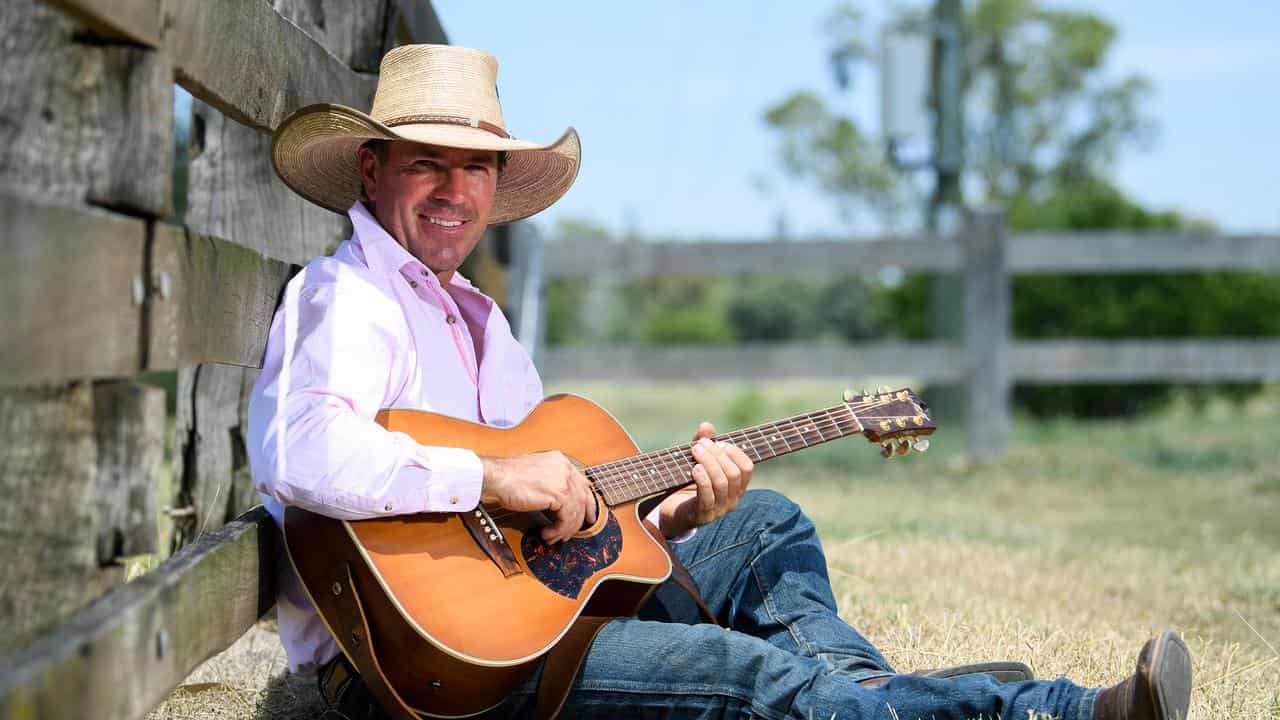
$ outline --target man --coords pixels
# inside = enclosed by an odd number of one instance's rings
[[[542,396],[541,380],[496,305],[456,272],[489,224],[527,217],[556,201],[576,178],[580,146],[572,129],[550,146],[514,140],[506,133],[496,95],[496,60],[480,51],[444,46],[407,46],[386,55],[370,115],[342,106],[312,106],[298,112],[279,128],[271,151],[281,179],[307,199],[350,216],[354,235],[330,257],[316,258],[290,283],[272,324],[264,364],[250,404],[249,450],[254,478],[276,520],[288,504],[344,519],[427,512],[465,512],[484,502],[519,511],[546,511],[554,521],[542,531],[548,544],[565,540],[598,512],[588,481],[561,453],[549,452],[512,457],[479,457],[467,449],[423,446],[374,424],[373,415],[383,406],[424,409],[495,425],[514,425]],[[1065,720],[1185,717],[1190,693],[1190,656],[1177,634],[1166,632],[1143,647],[1135,674],[1103,692],[1061,680],[1001,682],[987,673],[948,672],[899,676],[866,638],[838,618],[817,533],[798,507],[774,492],[747,490],[754,468],[741,449],[711,440],[716,430],[704,422],[695,432],[693,484],[662,501],[649,516],[674,545],[721,625],[663,622],[659,605],[603,626],[564,708],[568,717],[756,715],[771,718],[1025,718],[1036,712]],[[282,569],[279,600],[280,633],[293,670],[318,666],[324,691],[346,715],[376,712],[289,568]],[[491,714],[520,717],[534,711],[533,679]]]

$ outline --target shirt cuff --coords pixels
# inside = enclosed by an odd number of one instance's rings
[[[479,504],[483,475],[483,465],[477,454],[470,450],[460,448],[421,446],[411,463],[420,465],[424,472],[421,486],[424,492],[424,504],[422,512],[461,512],[473,509]]]
[[[693,537],[697,529],[694,528],[667,539],[668,544],[678,544],[687,540]],[[658,503],[650,512],[645,519],[654,525],[662,533],[659,518],[659,511],[661,503]]]

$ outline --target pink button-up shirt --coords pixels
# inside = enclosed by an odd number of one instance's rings
[[[280,523],[284,506],[293,505],[341,519],[358,519],[407,513],[465,511],[478,504],[483,470],[479,458],[468,449],[422,446],[403,433],[388,432],[372,420],[379,409],[389,407],[428,410],[476,422],[505,426],[516,424],[542,397],[542,383],[526,351],[515,341],[501,309],[457,272],[445,288],[431,271],[392,238],[358,201],[349,211],[355,233],[330,256],[316,258],[289,282],[270,329],[263,365],[250,400],[247,439],[252,475],[269,513]],[[279,633],[292,671],[329,660],[338,650],[288,562],[281,563],[278,594]]]

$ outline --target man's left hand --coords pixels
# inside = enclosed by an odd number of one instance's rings
[[[722,517],[737,506],[752,477],[753,463],[741,449],[729,443],[711,441],[717,432],[711,423],[702,422],[696,431],[692,448],[696,464],[693,470],[693,485],[675,492],[659,505],[660,529],[666,537],[674,537]]]

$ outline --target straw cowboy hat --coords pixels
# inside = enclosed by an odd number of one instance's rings
[[[342,214],[362,195],[357,148],[370,139],[403,140],[455,148],[503,151],[507,157],[498,179],[490,222],[496,224],[522,219],[547,208],[567,191],[576,177],[580,162],[580,144],[576,131],[569,127],[556,142],[546,145],[514,139],[504,125],[496,88],[497,59],[482,51],[451,45],[404,45],[388,52],[382,62],[371,113],[336,104],[319,104],[301,108],[282,123],[272,139],[271,158],[276,172],[291,189],[316,204]]]

